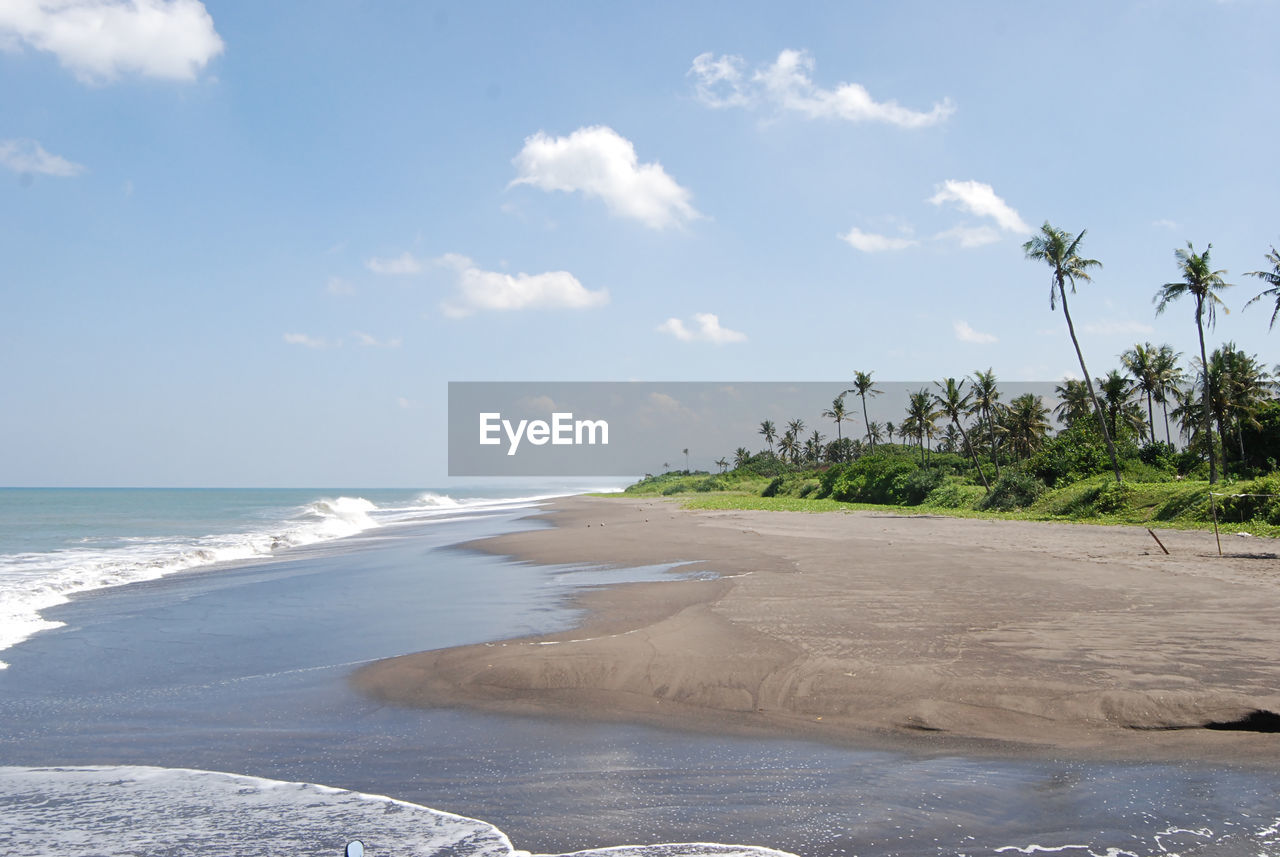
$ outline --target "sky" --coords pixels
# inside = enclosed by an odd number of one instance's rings
[[[1190,358],[1198,349],[1190,302],[1153,314],[1157,287],[1179,277],[1174,251],[1192,241],[1232,283],[1208,347],[1230,341],[1272,366],[1280,359],[1267,301],[1243,310],[1280,235],[1278,1],[1120,0],[1075,3],[627,3],[231,2],[179,0],[0,0],[0,367],[0,485],[445,486],[448,381],[849,381],[856,369],[887,381],[929,381],[991,368],[1002,381],[1050,381],[1080,374],[1061,313],[1049,310],[1049,268],[1026,259],[1021,245],[1045,223],[1085,236],[1081,251],[1103,264],[1069,301],[1091,375],[1104,375],[1135,342],[1169,343]]]

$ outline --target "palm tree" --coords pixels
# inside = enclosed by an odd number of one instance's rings
[[[935,403],[939,406],[941,412],[949,418],[953,427],[958,430],[964,445],[968,450],[985,489],[989,493],[990,487],[978,461],[974,450],[960,421],[960,416],[968,411],[970,394],[964,392],[965,379],[958,382],[953,378],[947,378],[942,382],[935,382],[942,392],[934,396]]]
[[[841,440],[841,423],[849,418],[845,408],[844,395],[849,391],[845,391],[834,399],[831,408],[822,412],[821,417],[834,420],[837,428],[837,441]]]
[[[751,455],[750,451],[745,447],[740,447],[735,450],[734,457],[734,465],[735,469],[743,467],[750,461]]]
[[[1121,363],[1134,379],[1136,389],[1146,396],[1151,442],[1155,441],[1155,431],[1153,401],[1160,384],[1157,359],[1159,354],[1150,342],[1142,344],[1138,344],[1121,355]]]
[[[995,464],[997,479],[1000,475],[995,428],[995,414],[999,407],[998,401],[1000,396],[993,370],[989,368],[986,372],[978,371],[974,373],[973,406],[980,415],[982,422],[987,424],[992,462]]]
[[[1090,379],[1069,312],[1065,286],[1069,282],[1074,295],[1077,280],[1090,281],[1088,269],[1102,266],[1100,262],[1080,256],[1078,251],[1086,230],[1073,237],[1069,234],[1044,222],[1039,235],[1022,245],[1027,258],[1047,263],[1051,269],[1051,311],[1055,306],[1055,300],[1060,299],[1071,337],[1094,410],[1097,416],[1118,483],[1122,481],[1118,457]]]
[[[720,468],[721,473],[724,473],[729,463],[726,458],[722,457],[715,462]]]
[[[794,437],[798,440],[804,429],[805,428],[803,420],[799,418],[788,422],[788,431],[792,433]]]
[[[783,434],[783,436],[778,444],[782,452],[782,460],[794,463],[798,457],[798,448],[797,435],[790,429]]]
[[[1212,406],[1224,444],[1224,467],[1225,471],[1225,445],[1228,432],[1235,435],[1241,463],[1245,460],[1243,433],[1246,427],[1261,428],[1255,414],[1270,395],[1270,379],[1267,371],[1258,359],[1236,348],[1234,342],[1228,342],[1210,354],[1210,374],[1213,380],[1214,399]]]
[[[758,433],[764,436],[768,446],[770,455],[774,455],[773,442],[776,436],[776,430],[774,424],[771,420],[765,420],[761,422]]]
[[[1262,271],[1248,272],[1245,276],[1252,276],[1260,278],[1270,286],[1246,303],[1245,308],[1266,296],[1275,297],[1275,307],[1269,323],[1269,331],[1273,328],[1276,320],[1280,313],[1280,254],[1273,245],[1266,258],[1273,266],[1272,271]]]
[[[1068,428],[1092,416],[1092,409],[1088,395],[1088,389],[1082,381],[1071,379],[1065,379],[1063,383],[1054,388],[1060,402],[1053,412],[1056,418]]]
[[[875,388],[872,378],[873,372],[854,371],[854,387],[844,392],[856,392],[860,396],[864,413],[864,422],[868,427],[868,442],[873,452],[875,441],[870,432],[870,426],[868,419],[866,401],[867,396],[878,396],[882,391]]]
[[[1145,431],[1145,425],[1141,419],[1140,408],[1134,405],[1130,398],[1133,388],[1130,381],[1117,370],[1111,370],[1107,377],[1097,379],[1097,383],[1110,431],[1113,437],[1120,437],[1121,417],[1125,425],[1134,429],[1141,436]]]
[[[883,440],[883,434],[884,428],[877,422],[872,422],[866,423],[867,429],[867,434],[870,446],[873,450],[875,443]]]
[[[1176,393],[1184,382],[1184,374],[1178,365],[1178,361],[1182,356],[1181,352],[1175,352],[1171,345],[1163,344],[1159,348],[1154,357],[1155,374],[1157,379],[1155,394],[1155,401],[1162,404],[1166,434],[1166,443],[1171,444],[1168,415],[1168,404],[1171,396],[1176,397]]]
[[[1029,393],[1016,397],[1002,413],[1001,428],[1005,434],[1011,449],[1018,458],[1029,458],[1042,444],[1050,427],[1047,418],[1049,410],[1035,394]]]
[[[897,428],[894,423],[890,421],[886,421],[885,426],[885,433],[887,442],[891,443],[893,442],[893,438],[897,432]]]
[[[682,451],[686,459],[686,466],[685,470],[687,474],[690,468],[689,467],[689,449],[685,447]]]
[[[1182,281],[1164,284],[1153,299],[1157,304],[1156,314],[1160,315],[1170,302],[1188,294],[1195,298],[1195,318],[1198,330],[1203,380],[1203,401],[1211,402],[1213,398],[1210,386],[1210,376],[1204,341],[1204,324],[1206,320],[1211,328],[1215,325],[1215,310],[1217,305],[1223,305],[1224,311],[1228,311],[1216,292],[1230,286],[1223,278],[1224,270],[1212,270],[1210,262],[1211,243],[1202,254],[1195,254],[1193,244],[1189,241],[1186,248],[1175,251],[1182,277]],[[1210,484],[1217,483],[1217,474],[1209,407],[1204,407],[1202,417],[1210,468]]]
[[[819,462],[822,449],[822,444],[825,438],[816,428],[812,434],[805,442],[805,455],[807,460],[815,465]]]
[[[909,402],[906,419],[904,424],[916,438],[920,449],[922,466],[925,462],[925,435],[932,437],[934,428],[934,422],[940,414],[933,407],[933,398],[926,387],[921,389],[909,395]]]

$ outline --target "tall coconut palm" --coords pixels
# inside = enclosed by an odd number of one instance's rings
[[[729,463],[727,459],[723,456],[716,460],[715,464],[720,467],[720,472],[724,473],[727,468]]]
[[[1245,460],[1244,431],[1246,427],[1259,428],[1260,424],[1256,417],[1257,410],[1269,399],[1271,385],[1268,372],[1256,356],[1251,356],[1236,347],[1234,342],[1228,342],[1210,354],[1210,374],[1213,381],[1214,400],[1212,406],[1225,446],[1228,433],[1234,436],[1241,462]]]
[[[774,454],[773,443],[776,436],[776,430],[774,424],[771,420],[765,420],[760,423],[759,433],[765,438],[771,456]]]
[[[1113,437],[1119,437],[1122,424],[1141,435],[1145,432],[1145,426],[1141,418],[1140,408],[1130,400],[1134,388],[1130,380],[1122,375],[1118,370],[1112,370],[1106,377],[1097,379],[1098,388],[1101,394],[1100,399],[1103,405],[1109,429]]]
[[[1055,390],[1059,403],[1053,412],[1056,418],[1068,428],[1092,417],[1092,408],[1088,394],[1088,389],[1082,381],[1071,379],[1065,379],[1063,383],[1056,386]]]
[[[934,423],[939,414],[933,407],[933,398],[926,387],[909,394],[909,401],[906,418],[904,425],[909,426],[911,434],[916,437],[921,455],[921,464],[925,464],[925,435],[932,437],[934,429]]]
[[[867,434],[870,446],[874,450],[874,444],[883,440],[884,426],[883,428],[879,422],[874,421],[867,423]]]
[[[874,452],[875,441],[870,432],[870,425],[868,418],[866,400],[868,396],[878,396],[882,391],[874,387],[872,378],[873,372],[854,371],[854,387],[844,392],[856,392],[860,397],[864,414],[864,423],[868,428],[868,444]]]
[[[1036,394],[1028,393],[1013,399],[1003,411],[1001,418],[1001,429],[1005,434],[1010,448],[1018,458],[1028,458],[1042,445],[1049,429],[1048,416],[1049,410]]]
[[[1171,397],[1176,401],[1176,394],[1184,382],[1184,374],[1177,362],[1182,356],[1181,352],[1176,352],[1170,345],[1162,344],[1155,354],[1154,361],[1157,384],[1155,392],[1155,401],[1161,403],[1166,431],[1166,443],[1172,444],[1169,427],[1168,406]]]
[[[815,465],[819,463],[822,451],[822,445],[825,438],[816,428],[805,442],[805,456],[808,461]]]
[[[951,420],[950,424],[958,430],[964,445],[968,450],[985,489],[989,494],[990,486],[977,459],[975,451],[960,420],[961,416],[968,413],[970,393],[964,393],[965,380],[957,381],[953,378],[947,378],[942,382],[935,382],[942,392],[935,394],[934,399],[941,412]]]
[[[981,417],[982,422],[987,426],[991,458],[996,470],[996,475],[999,479],[1000,473],[995,426],[995,416],[999,406],[1000,393],[993,370],[990,368],[984,372],[980,370],[974,371],[974,384],[972,388],[973,400],[972,406]]]
[[[1273,328],[1278,316],[1280,316],[1280,254],[1273,245],[1266,258],[1273,266],[1271,271],[1262,271],[1248,272],[1245,276],[1252,276],[1260,278],[1270,286],[1246,303],[1245,308],[1264,297],[1273,297],[1275,301],[1275,307],[1269,323],[1269,330]]]
[[[837,430],[837,441],[842,440],[841,423],[850,419],[845,408],[844,395],[849,391],[845,391],[834,399],[831,408],[823,411],[821,417],[831,419],[835,422]]]
[[[751,455],[750,451],[745,447],[740,447],[735,450],[734,457],[734,465],[735,469],[743,467],[750,461]]]
[[[1060,300],[1070,335],[1108,451],[1117,481],[1121,483],[1122,477],[1117,454],[1091,381],[1068,308],[1066,286],[1070,282],[1071,292],[1075,293],[1077,280],[1090,281],[1089,269],[1102,266],[1098,260],[1085,258],[1078,253],[1086,229],[1074,236],[1045,222],[1041,228],[1041,233],[1022,245],[1028,259],[1045,262],[1051,269],[1051,285],[1050,302],[1051,310],[1055,308],[1055,301]]]
[[[796,434],[792,431],[788,429],[783,435],[779,442],[779,447],[782,453],[781,459],[785,462],[794,462],[798,456],[798,443]]]
[[[1154,443],[1155,436],[1154,412],[1153,408],[1154,398],[1160,384],[1157,349],[1150,342],[1139,344],[1121,354],[1121,362],[1132,378],[1136,389],[1145,396],[1148,408],[1149,436]]]
[[[1186,248],[1174,251],[1183,280],[1162,285],[1153,299],[1157,305],[1156,314],[1160,315],[1171,302],[1189,294],[1195,298],[1195,315],[1200,345],[1203,386],[1203,400],[1210,403],[1213,398],[1210,385],[1209,367],[1204,341],[1204,326],[1206,321],[1211,328],[1216,325],[1215,309],[1222,305],[1224,312],[1229,312],[1216,292],[1229,287],[1223,278],[1224,270],[1213,270],[1210,261],[1211,244],[1200,254],[1195,253],[1192,243],[1188,242]],[[1203,427],[1209,459],[1211,485],[1218,480],[1209,407],[1202,410]]]

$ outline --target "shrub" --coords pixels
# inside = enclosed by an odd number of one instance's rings
[[[985,510],[1008,511],[1029,506],[1046,490],[1046,485],[1029,473],[1022,470],[1010,468],[1005,470],[990,492],[981,503],[980,508]]]
[[[783,483],[783,478],[780,476],[775,476],[762,490],[760,496],[765,497],[772,497],[776,496]]]
[[[943,483],[930,492],[924,501],[926,505],[944,508],[975,508],[987,492],[981,486],[966,484],[957,477],[947,477]]]
[[[1027,465],[1029,472],[1049,486],[1075,481],[1111,470],[1110,459],[1104,445],[1086,426],[1078,424],[1049,439],[1029,461]]]
[[[910,493],[910,480],[919,468],[917,464],[908,457],[876,454],[865,456],[850,464],[843,466],[831,481],[830,496],[835,499],[847,502],[860,502],[884,504],[904,504]]]

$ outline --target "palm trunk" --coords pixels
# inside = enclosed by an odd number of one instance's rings
[[[1166,432],[1166,443],[1172,447],[1170,429],[1168,420],[1167,397],[1162,403],[1162,407]]]
[[[875,444],[870,432],[870,423],[868,419],[865,397],[865,393],[860,393],[860,397],[864,412],[864,424],[867,428],[867,433],[868,443],[872,451],[874,451]]]
[[[1151,429],[1150,438],[1150,443],[1155,443],[1155,429],[1153,411],[1153,407],[1152,394],[1150,390],[1147,390],[1149,417],[1149,421]]]
[[[997,479],[1000,479],[1000,468],[998,458],[995,432],[994,431],[994,416],[990,409],[984,406],[982,410],[988,428],[991,447],[991,455],[993,463],[995,467]]]
[[[1077,354],[1089,395],[1099,422],[1118,483],[1122,483],[1122,477],[1117,455],[1111,436],[1108,430],[1106,420],[1096,396],[1091,378],[1086,367],[1082,352],[1075,334],[1072,320],[1069,313],[1063,282],[1059,277],[1058,284],[1064,313],[1068,326],[1070,335]]]
[[[1212,401],[1210,379],[1203,334],[1202,315],[1203,299],[1197,294],[1196,317],[1202,361],[1203,379],[1203,423],[1209,459],[1210,479],[1211,486],[1217,482],[1217,472],[1212,431],[1211,413],[1210,413]]]
[[[964,443],[969,452],[979,476],[987,493],[990,493],[990,486],[982,470],[973,447],[970,443],[964,428],[954,416],[953,422],[959,430]]]

